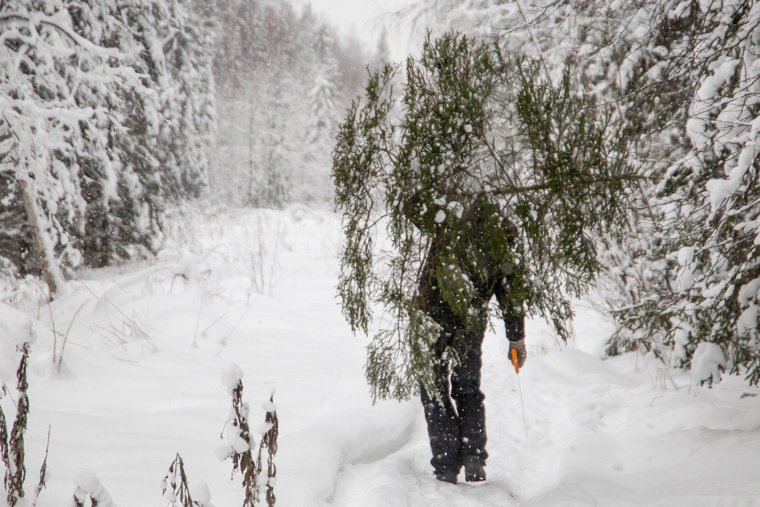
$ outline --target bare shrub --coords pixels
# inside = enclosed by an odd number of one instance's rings
[[[242,507],[254,507],[258,502],[257,467],[252,455],[253,442],[248,421],[249,406],[242,400],[243,384],[239,379],[237,385],[232,392],[232,411],[227,424],[235,431],[228,433],[228,440],[231,433],[232,438],[236,438],[236,442],[232,443],[228,457],[232,460],[233,468],[232,474],[239,473],[242,477],[242,483],[245,495]]]
[[[267,466],[266,499],[268,507],[274,507],[276,500],[274,489],[276,478],[276,466],[274,462],[274,457],[277,451],[278,445],[277,441],[279,432],[278,418],[276,413],[276,409],[272,395],[268,404],[265,418],[265,422],[267,430],[263,435],[259,447],[257,461],[257,465],[259,472],[259,477],[263,473],[262,455],[266,450],[267,458]],[[259,478],[257,482],[261,483],[261,479]]]
[[[0,405],[0,457],[5,469],[4,479],[3,483],[9,507],[14,507],[25,497],[24,482],[26,474],[25,459],[25,435],[28,425],[29,403],[28,392],[27,369],[30,350],[30,342],[26,342],[19,346],[21,357],[17,371],[17,399],[15,420],[9,432],[6,417]],[[47,458],[49,446],[49,433],[48,436],[48,444],[41,468],[39,481],[32,496],[28,501],[27,505],[35,505],[38,497],[45,485],[45,478],[47,467]],[[7,387],[3,385],[3,392],[9,395]]]
[[[210,507],[206,499],[193,500],[191,494],[182,458],[178,453],[172,462],[162,483],[162,494],[164,498],[170,502],[167,506],[174,507]]]

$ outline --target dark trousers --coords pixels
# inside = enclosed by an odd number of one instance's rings
[[[423,388],[421,394],[432,453],[431,463],[436,473],[458,472],[465,458],[483,464],[488,455],[485,449],[486,439],[484,396],[480,389],[482,357],[481,347],[485,331],[485,321],[481,329],[465,332],[448,322],[442,322],[444,328],[436,346],[437,359],[434,369],[438,400],[435,393],[429,393]],[[448,361],[444,356],[447,348],[454,350],[459,358],[459,364],[449,369]]]

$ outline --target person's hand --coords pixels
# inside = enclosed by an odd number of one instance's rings
[[[513,349],[517,352],[517,356],[518,366],[521,368],[525,362],[527,357],[527,350],[524,338],[516,341],[510,341],[509,352],[508,352],[511,362],[512,354]]]

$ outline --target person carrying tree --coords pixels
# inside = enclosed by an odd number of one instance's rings
[[[520,276],[511,251],[495,249],[489,243],[489,223],[508,231],[507,248],[514,248],[515,228],[484,195],[479,195],[458,217],[456,212],[452,218],[457,221],[454,235],[446,234],[441,227],[433,235],[421,272],[417,300],[418,308],[440,326],[440,332],[434,344],[434,393],[423,385],[420,390],[432,453],[431,463],[437,480],[456,483],[460,469],[464,467],[466,481],[472,482],[486,480],[485,466],[487,457],[484,395],[480,389],[481,367],[481,346],[487,326],[489,301],[495,296],[504,322],[511,355],[513,348],[517,351],[518,365],[522,366],[526,359],[524,316],[517,292],[513,286]],[[464,290],[469,291],[467,307],[454,310],[441,290],[438,276],[455,268],[466,278]],[[424,228],[418,206],[407,206],[408,219]],[[446,219],[445,211],[433,209],[441,220]],[[453,252],[456,265],[451,265]]]
[[[450,32],[424,44],[420,58],[407,58],[400,101],[394,98],[398,68],[390,65],[370,75],[363,95],[354,102],[339,128],[332,159],[337,207],[342,213],[345,242],[341,250],[338,290],[344,314],[353,331],[373,335],[368,347],[365,374],[374,399],[408,399],[421,396],[428,428],[434,472],[438,479],[454,483],[462,466],[468,481],[484,481],[487,460],[484,396],[480,389],[481,346],[488,323],[490,300],[495,296],[511,348],[521,365],[526,360],[524,317],[539,316],[550,322],[558,337],[567,339],[572,310],[569,298],[584,294],[601,268],[595,238],[622,230],[628,212],[628,196],[637,177],[628,160],[625,132],[614,104],[599,104],[574,81],[572,68],[566,68],[559,81],[542,62],[512,57],[497,46]]]

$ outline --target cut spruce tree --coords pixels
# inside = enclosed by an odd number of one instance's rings
[[[476,207],[485,212],[485,245],[499,258],[509,257],[516,271],[513,298],[527,315],[539,315],[549,320],[560,337],[566,338],[572,312],[568,298],[583,293],[601,268],[592,234],[618,232],[625,220],[628,199],[636,173],[627,162],[625,141],[612,108],[596,104],[589,96],[574,91],[568,70],[559,82],[549,80],[540,62],[512,58],[495,47],[460,34],[448,33],[434,41],[427,39],[420,57],[407,59],[399,101],[393,94],[400,70],[389,65],[369,77],[364,96],[354,102],[339,128],[333,162],[337,207],[343,214],[345,239],[338,290],[345,315],[354,332],[373,333],[365,372],[375,398],[408,398],[432,383],[433,346],[440,328],[415,303],[422,263],[433,236],[450,238],[452,247],[434,262],[438,284],[450,308],[466,323],[472,287],[458,259],[469,259],[467,270],[480,269],[477,260],[457,238],[469,232],[468,213]],[[382,315],[374,323],[373,311]]]

